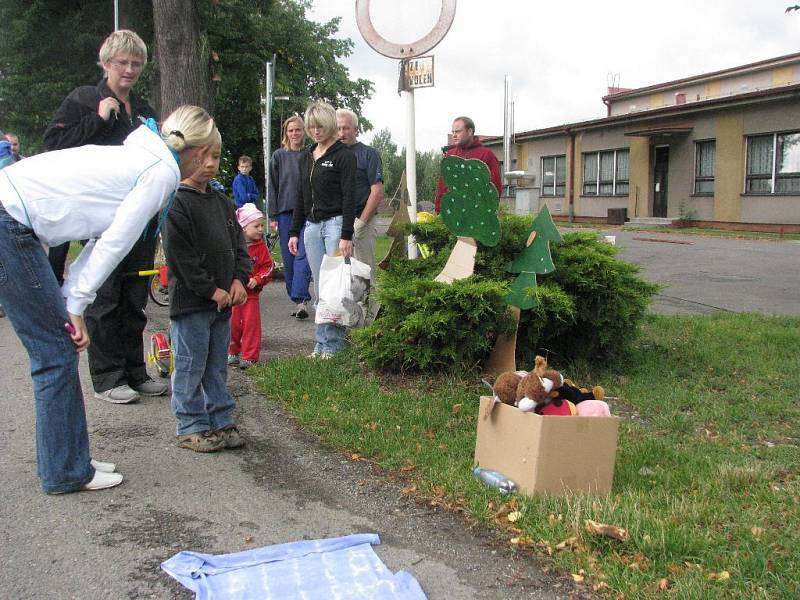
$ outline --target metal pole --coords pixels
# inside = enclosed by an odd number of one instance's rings
[[[117,31],[119,30],[119,5],[118,0],[114,0],[114,30]]]
[[[417,223],[417,196],[416,171],[415,115],[414,89],[412,88],[400,93],[405,97],[406,113],[406,130],[407,134],[406,153],[406,177],[407,187],[410,205],[408,211],[411,223]],[[408,259],[416,259],[418,255],[418,250],[414,236],[408,236]]]
[[[513,111],[512,88],[512,79],[510,75],[505,75],[505,82],[504,122],[503,147],[503,156],[504,188],[507,194],[510,187],[511,179],[508,173],[512,171],[511,156],[511,140],[513,133]]]
[[[269,164],[271,156],[271,112],[273,100],[273,95],[275,62],[276,56],[273,54],[273,61],[265,63],[265,93],[262,99],[262,140],[264,160],[264,167],[265,199],[269,191]],[[265,235],[269,232],[265,228]]]

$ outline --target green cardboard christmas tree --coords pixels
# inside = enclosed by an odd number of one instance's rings
[[[550,242],[560,242],[561,237],[553,221],[548,208],[544,204],[534,220],[524,249],[510,265],[507,271],[520,274],[512,284],[511,291],[505,298],[509,305],[509,316],[519,325],[520,311],[532,308],[538,303],[535,294],[530,292],[537,287],[536,275],[550,273],[555,269],[550,252]],[[516,370],[516,328],[513,334],[498,336],[495,346],[485,366],[485,372],[497,375],[503,372]]]
[[[561,237],[551,217],[548,207],[544,205],[535,218],[527,241],[526,247],[508,267],[508,272],[520,274],[512,284],[511,291],[506,298],[508,303],[523,310],[533,308],[538,303],[535,294],[530,292],[537,287],[536,275],[550,273],[555,269],[550,252],[550,242],[561,242]]]
[[[497,215],[499,200],[497,191],[491,181],[488,166],[478,159],[465,159],[455,156],[447,156],[442,161],[441,170],[443,179],[448,189],[441,199],[441,213],[443,221],[451,233],[459,237],[442,272],[436,277],[436,281],[449,283],[470,276],[474,269],[474,260],[477,248],[476,239],[487,246],[493,246],[498,243],[500,236],[500,224]]]

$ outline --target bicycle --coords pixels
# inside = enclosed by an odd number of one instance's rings
[[[138,272],[138,276],[149,277],[148,284],[148,296],[158,305],[164,307],[169,306],[168,281],[168,273],[161,234],[159,233],[156,243],[154,259],[155,268]]]

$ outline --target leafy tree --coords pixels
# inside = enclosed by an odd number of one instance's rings
[[[371,147],[377,151],[381,157],[383,168],[385,194],[390,197],[394,194],[398,187],[405,167],[405,160],[403,156],[398,155],[396,143],[392,140],[391,133],[386,127],[375,134],[370,143]]]
[[[363,101],[372,94],[372,83],[364,79],[351,80],[347,70],[339,61],[351,53],[353,41],[333,38],[338,30],[339,19],[319,24],[306,19],[310,0],[125,0],[119,25],[136,31],[145,41],[152,55],[136,89],[162,113],[187,99],[214,108],[214,115],[220,127],[227,152],[253,155],[256,178],[263,174],[261,130],[261,98],[264,88],[264,64],[277,55],[275,94],[292,96],[283,109],[287,114],[303,111],[310,98],[323,98],[338,107],[349,107],[360,114]],[[43,131],[63,98],[73,88],[98,81],[103,76],[96,64],[98,46],[113,28],[113,3],[106,0],[16,2],[12,0],[0,0],[0,127],[20,133],[27,153],[42,149]],[[272,111],[273,149],[279,144],[280,111]],[[160,26],[158,40],[153,33],[154,4],[165,26]],[[369,121],[362,119],[362,127],[371,128]],[[185,81],[188,71],[191,83]]]

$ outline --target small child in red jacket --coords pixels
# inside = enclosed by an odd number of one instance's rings
[[[263,238],[265,223],[265,215],[252,203],[247,203],[236,210],[237,220],[243,231],[252,265],[249,282],[246,287],[247,299],[245,303],[232,308],[231,325],[231,337],[228,353],[228,365],[246,369],[259,361],[261,342],[261,322],[259,300],[259,294],[263,288],[272,278],[273,260]]]

